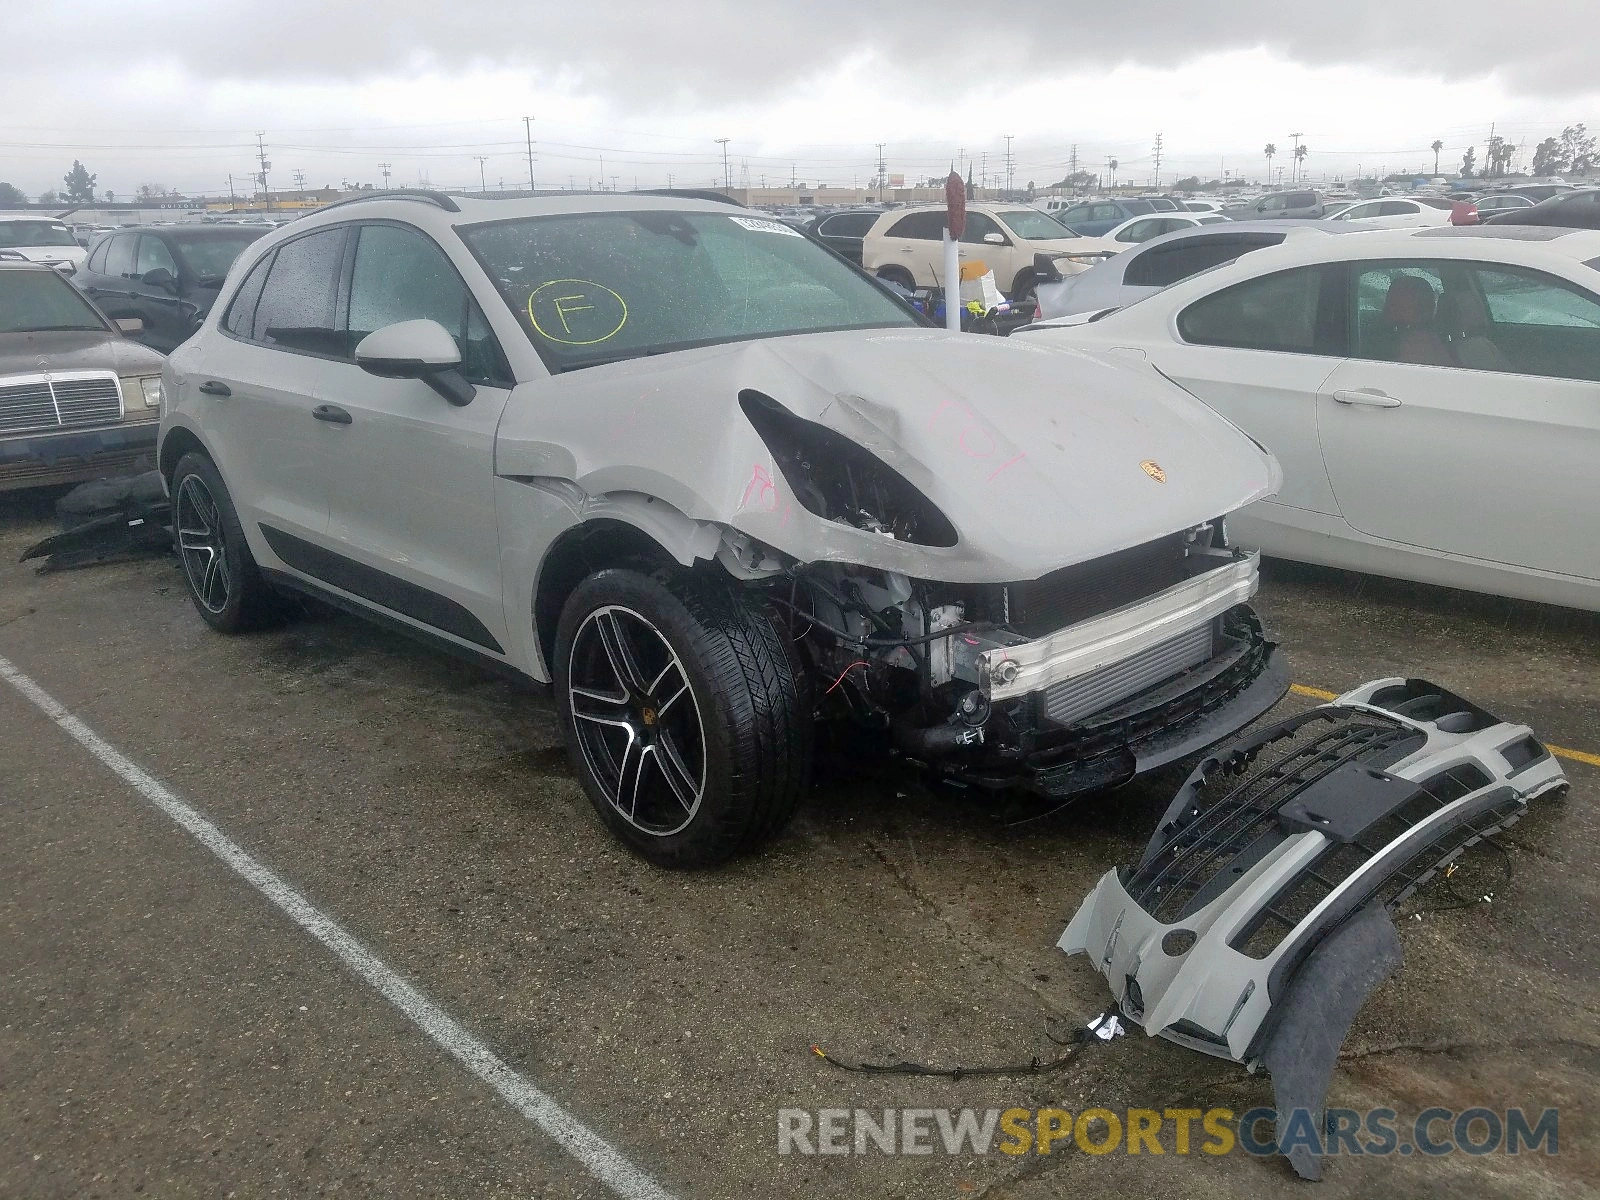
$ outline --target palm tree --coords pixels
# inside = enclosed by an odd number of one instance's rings
[[[1430,148],[1435,155],[1435,169],[1434,174],[1436,177],[1439,173],[1439,159],[1441,151],[1444,147],[1444,143],[1437,139],[1431,143]]]
[[[1296,163],[1296,178],[1303,178],[1303,163],[1305,158],[1308,153],[1308,147],[1304,144],[1298,144],[1292,153]]]
[[[1272,160],[1277,152],[1276,144],[1268,142],[1264,149],[1264,153],[1267,164],[1267,184],[1270,188],[1272,180]]]

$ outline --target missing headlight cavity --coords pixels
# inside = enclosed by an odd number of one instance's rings
[[[819,424],[799,418],[768,397],[748,389],[739,394],[741,408],[771,452],[785,480],[807,510],[818,517],[916,544],[937,547],[955,546],[958,536],[949,519],[908,480],[854,441]]]
[[[1329,704],[1237,738],[1211,752],[1178,791],[1138,864],[1105,874],[1057,943],[1067,954],[1085,953],[1119,999],[1136,994],[1141,1004],[1124,1010],[1150,1034],[1271,1072],[1278,1114],[1309,1110],[1317,1121],[1342,1041],[1363,1001],[1403,960],[1390,912],[1467,848],[1518,821],[1532,799],[1565,786],[1560,767],[1526,727],[1505,723],[1470,702],[1421,679],[1389,679],[1366,684]],[[1320,1166],[1311,1150],[1296,1145],[1288,1154],[1297,1173],[1316,1179]]]

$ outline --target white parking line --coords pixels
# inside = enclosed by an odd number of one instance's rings
[[[671,1194],[553,1099],[516,1072],[405,979],[370,952],[346,930],[220,831],[215,825],[109,744],[6,659],[0,656],[0,676],[108,768],[196,838],[385,997],[442,1048],[553,1139],[615,1193],[627,1200],[672,1200]]]

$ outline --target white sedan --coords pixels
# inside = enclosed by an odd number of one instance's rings
[[[1413,198],[1386,197],[1351,204],[1322,219],[1332,221],[1345,222],[1356,228],[1376,229],[1421,227],[1450,224],[1455,204],[1444,197],[1425,196]]]
[[[1600,461],[1600,232],[1506,226],[1364,232],[1348,238],[1292,238],[1191,278],[1089,324],[1031,327],[1024,336],[1146,361],[1244,429],[1279,457],[1285,482],[1275,499],[1244,509],[1232,523],[1236,539],[1280,557],[1600,611],[1600,521],[1595,521],[1595,464]]]
[[[1204,225],[1228,223],[1229,219],[1216,213],[1186,212],[1163,212],[1150,215],[1134,217],[1112,228],[1099,239],[1107,250],[1119,252],[1158,236]]]

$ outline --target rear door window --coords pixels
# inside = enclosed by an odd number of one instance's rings
[[[118,234],[113,237],[106,256],[105,273],[110,275],[124,276],[132,274],[134,270],[136,234]]]
[[[1441,264],[1424,262],[1386,263],[1358,263],[1354,292],[1351,356],[1370,360],[1440,366],[1455,365],[1442,330],[1438,300],[1446,289]]]
[[[349,356],[348,338],[338,329],[337,302],[346,238],[344,227],[316,232],[282,245],[278,250],[254,314],[253,339],[265,345],[286,350],[341,358]]]
[[[945,213],[941,210],[934,210],[909,214],[893,224],[886,233],[886,237],[920,240],[941,240],[945,223]]]
[[[1249,280],[1194,302],[1178,316],[1180,336],[1192,344],[1309,354],[1337,352],[1333,324],[1327,318],[1329,307],[1324,301],[1329,276],[1323,267],[1303,267]]]

